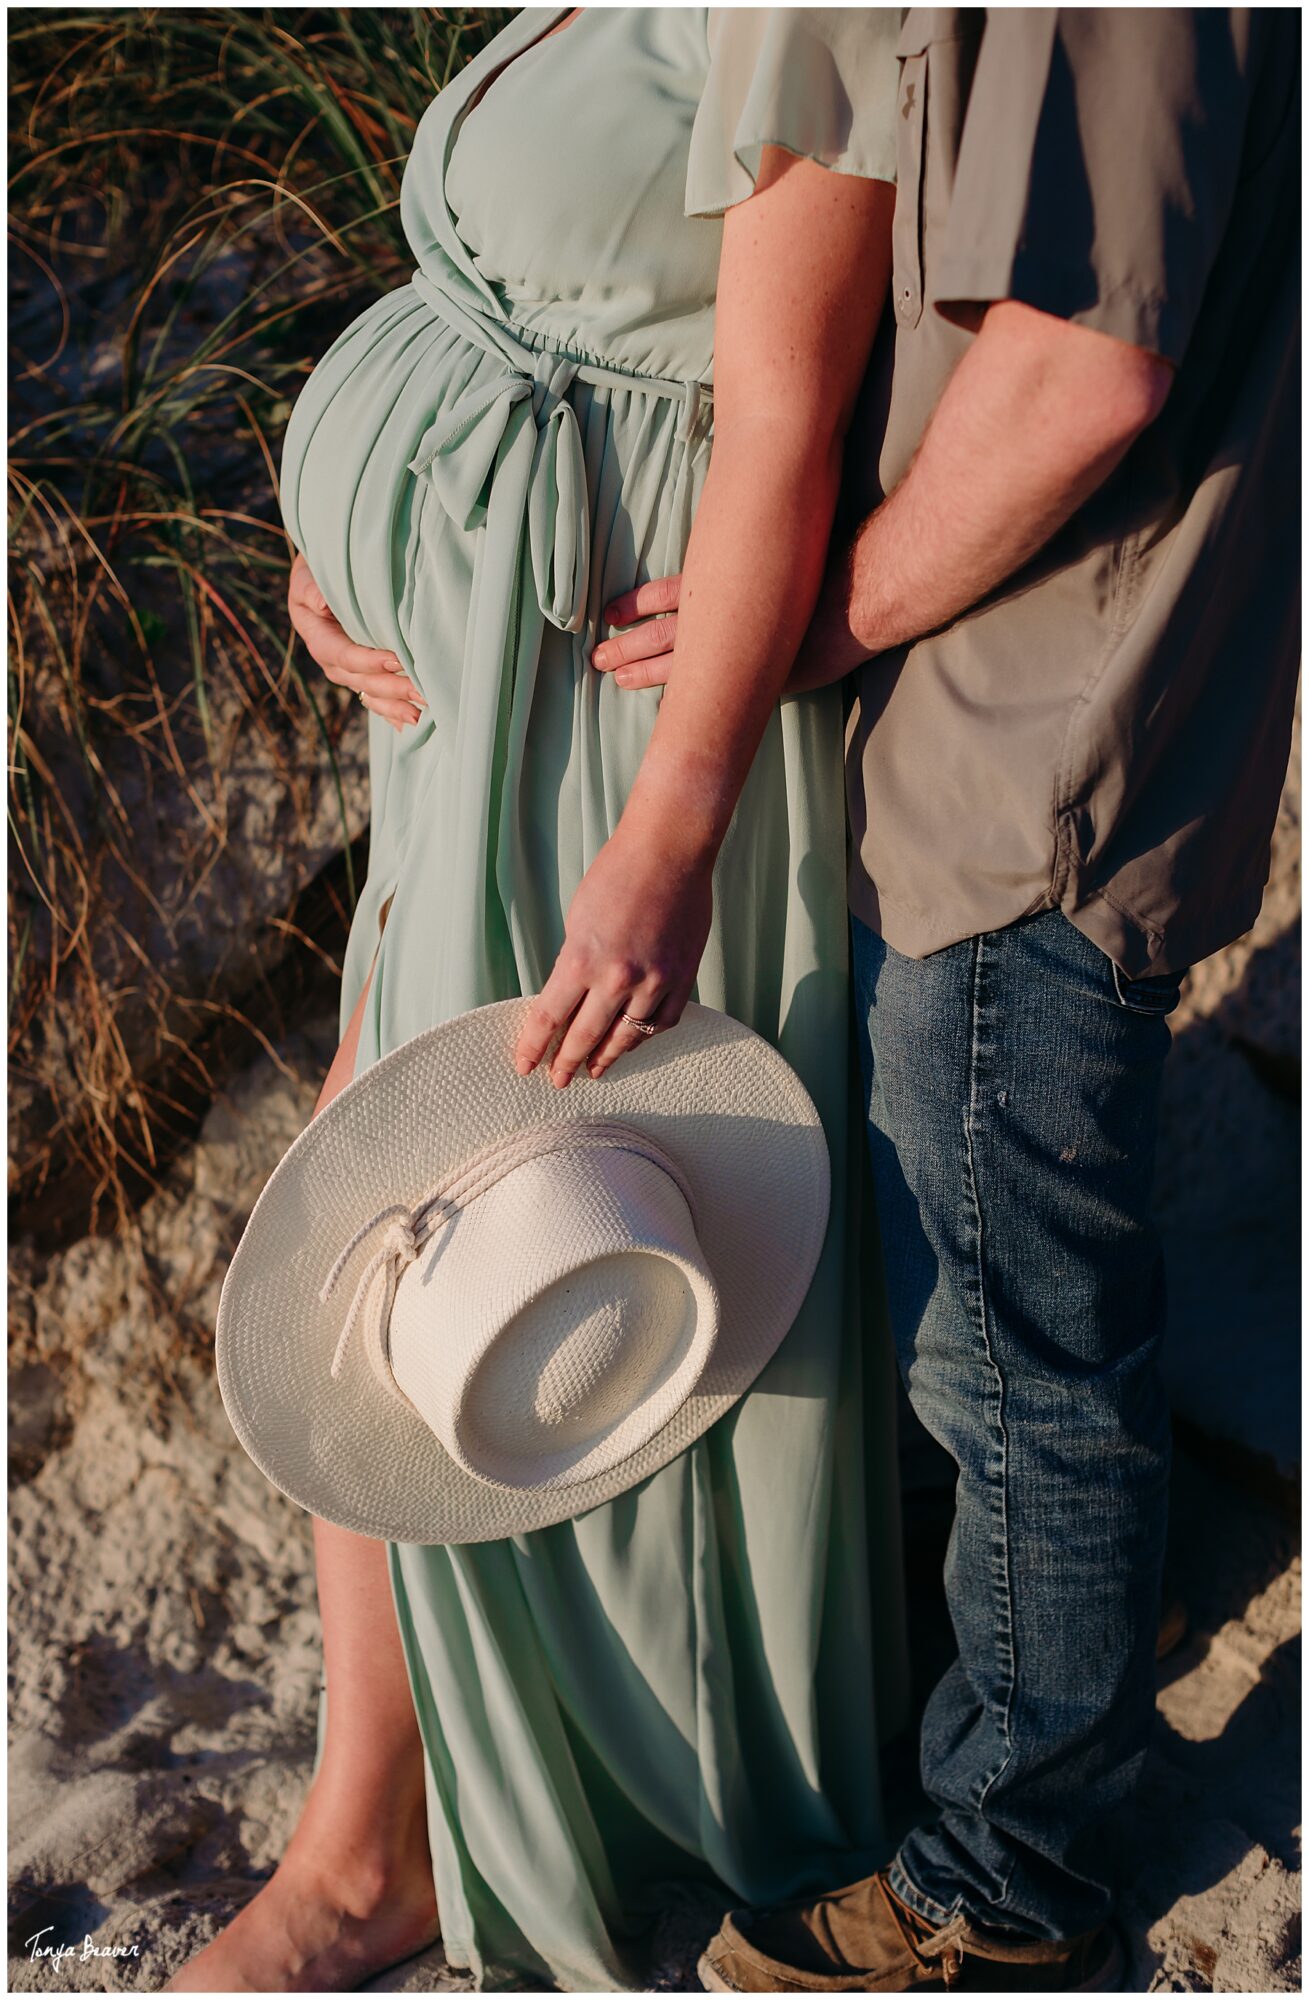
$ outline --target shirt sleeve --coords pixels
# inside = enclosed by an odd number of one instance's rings
[[[773,144],[842,173],[895,182],[898,9],[767,8],[708,9],[709,67],[691,134],[685,201],[686,215],[719,215],[754,192],[764,146]]]
[[[928,284],[928,301],[950,318],[978,305],[1011,298],[1181,362],[1228,219],[1246,148],[1251,74],[1249,18],[1227,10],[1107,8],[1057,10],[1009,8],[989,11],[967,109],[948,216]]]

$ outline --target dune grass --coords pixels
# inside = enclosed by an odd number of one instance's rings
[[[258,762],[304,804],[304,869],[310,873],[324,837],[307,829],[313,796],[334,787],[350,897],[347,812],[336,763],[349,708],[292,649],[283,608],[288,553],[274,498],[280,433],[311,362],[357,309],[410,268],[398,220],[399,181],[416,122],[444,82],[508,16],[466,9],[148,9],[10,12],[10,909],[11,1186],[29,1203],[76,1158],[95,1204],[121,1189],[124,1167],[149,1176],[179,1111],[167,1078],[217,1011],[236,1012],[255,1040],[270,1025],[241,1010],[240,937],[220,953],[211,907],[235,838],[228,808],[235,759]],[[297,880],[294,829],[279,864]]]

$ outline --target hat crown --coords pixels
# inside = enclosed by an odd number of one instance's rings
[[[624,1461],[669,1421],[702,1377],[718,1330],[719,1298],[699,1245],[687,1199],[655,1147],[642,1151],[589,1141],[582,1126],[561,1150],[524,1159],[449,1218],[399,1281],[390,1313],[389,1358],[394,1380],[457,1463],[477,1477],[498,1485],[531,1489],[568,1486]]]

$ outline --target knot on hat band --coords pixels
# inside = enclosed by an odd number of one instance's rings
[[[399,1280],[432,1238],[480,1196],[526,1162],[556,1153],[611,1149],[637,1154],[661,1168],[675,1183],[695,1218],[690,1190],[681,1168],[649,1134],[619,1121],[582,1121],[521,1129],[503,1137],[456,1168],[413,1207],[395,1203],[382,1208],[360,1226],[336,1258],[319,1294],[321,1303],[328,1304],[355,1251],[386,1224],[385,1234],[362,1270],[329,1367],[332,1379],[338,1379],[356,1326],[364,1321],[365,1352],[377,1378],[390,1393],[407,1402],[392,1372],[389,1353],[390,1314]]]

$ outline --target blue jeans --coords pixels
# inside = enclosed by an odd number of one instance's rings
[[[1160,1083],[1180,974],[1129,980],[1057,910],[911,961],[855,920],[854,966],[874,1175],[897,1354],[913,1409],[958,1465],[955,1516],[944,1577],[959,1656],[930,1697],[923,1720],[920,1769],[938,1817],[909,1833],[891,1867],[892,1887],[934,1925],[961,1912],[977,1926],[1045,1938],[1068,1938],[1102,1923],[1110,1906],[1103,1823],[1133,1792],[1151,1727],[1169,1460],[1169,1417],[1157,1360],[1164,1315],[1161,1255],[1150,1214]]]

